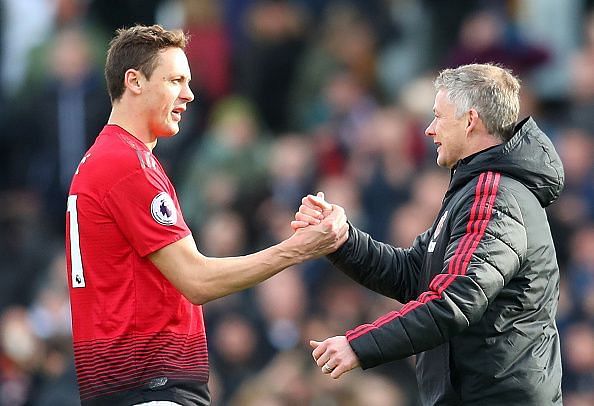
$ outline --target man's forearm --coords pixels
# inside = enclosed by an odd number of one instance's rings
[[[337,249],[347,239],[348,229],[343,211],[338,210],[335,214],[325,219],[321,224],[300,229],[288,239],[267,249],[251,254],[237,257],[219,258],[206,257],[199,252],[191,235],[149,255],[149,258],[164,275],[187,299],[196,304],[202,304],[212,300],[250,287],[272,276],[285,268],[304,261],[325,255]]]
[[[284,241],[276,245],[255,253],[238,257],[214,258],[203,257],[204,262],[198,271],[203,274],[200,279],[200,286],[197,290],[201,293],[196,298],[201,304],[251,287],[271,277],[284,269],[307,260],[308,256],[295,247],[292,247]]]

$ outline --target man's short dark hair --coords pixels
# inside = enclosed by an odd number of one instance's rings
[[[129,69],[136,69],[143,73],[149,80],[158,63],[159,52],[170,47],[185,48],[188,38],[182,31],[169,31],[158,25],[147,26],[136,25],[129,28],[118,29],[114,38],[110,41],[105,68],[105,74],[109,95],[112,102],[119,100],[124,92],[124,74]]]

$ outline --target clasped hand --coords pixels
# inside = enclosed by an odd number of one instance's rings
[[[301,246],[307,254],[307,258],[313,258],[328,254],[337,250],[348,238],[348,232],[349,228],[346,216],[343,208],[337,205],[330,204],[324,200],[323,193],[319,192],[317,196],[309,195],[303,198],[299,210],[295,215],[295,220],[291,222],[291,226],[295,232],[294,237],[301,238],[299,241]]]
[[[301,229],[320,225],[328,232],[337,232],[337,239],[333,250],[337,249],[347,240],[349,229],[344,209],[337,205],[332,205],[325,201],[323,193],[319,192],[316,196],[310,195],[303,198],[299,210],[295,215],[295,220],[291,222],[291,227],[297,232]],[[360,362],[344,335],[328,338],[321,342],[311,340],[310,344],[313,348],[312,355],[316,363],[321,369],[324,374],[329,374],[333,379],[337,379],[345,373],[359,366]]]

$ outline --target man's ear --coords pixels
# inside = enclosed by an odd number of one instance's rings
[[[142,85],[144,77],[141,72],[135,69],[129,69],[125,72],[124,79],[124,84],[126,88],[135,94],[140,94],[142,89]]]
[[[477,126],[479,123],[480,118],[477,111],[474,109],[470,109],[467,114],[466,133],[466,135],[470,134]]]

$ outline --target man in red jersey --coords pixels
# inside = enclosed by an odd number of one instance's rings
[[[73,178],[68,198],[66,242],[75,360],[82,405],[136,405],[144,403],[166,405],[207,405],[211,402],[208,387],[208,358],[201,304],[252,286],[291,265],[331,252],[344,242],[349,231],[342,209],[325,206],[330,215],[312,227],[301,229],[279,244],[251,255],[231,258],[207,258],[200,253],[183,218],[174,188],[152,151],[160,137],[171,137],[177,133],[182,114],[194,97],[189,87],[191,76],[184,50],[186,39],[183,33],[170,31],[156,26],[138,26],[118,31],[108,50],[105,72],[112,108],[108,123],[82,159]]]

